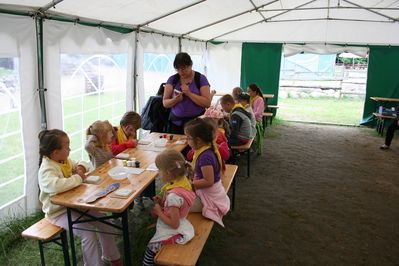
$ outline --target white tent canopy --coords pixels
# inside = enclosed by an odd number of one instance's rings
[[[0,9],[28,10],[34,12],[41,8],[47,9],[46,14],[49,18],[61,15],[68,18],[94,22],[144,30],[161,32],[183,37],[207,41],[212,40],[220,41],[251,42],[291,42],[357,44],[371,44],[394,45],[399,44],[399,1],[391,0],[237,0],[233,1],[219,0],[182,1],[178,0],[165,1],[161,0],[115,0],[111,1],[103,0],[58,0],[54,1],[44,0],[0,0]]]

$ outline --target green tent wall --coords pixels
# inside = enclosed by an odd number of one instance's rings
[[[261,88],[263,93],[274,94],[274,98],[270,99],[267,104],[271,104],[276,105],[278,100],[278,96],[282,50],[282,44],[266,43],[243,43],[242,48],[241,75],[240,85],[245,90],[250,83],[256,83]]]
[[[370,46],[366,95],[364,107],[362,125],[372,125],[374,121],[372,113],[375,111],[379,104],[369,98],[374,97],[399,98],[399,46]],[[396,106],[394,104],[388,105],[386,107]]]

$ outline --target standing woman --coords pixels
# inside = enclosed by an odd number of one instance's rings
[[[176,55],[173,65],[177,72],[177,74],[173,75],[167,80],[163,97],[163,104],[165,108],[171,108],[168,133],[184,134],[184,124],[189,121],[201,115],[205,112],[205,108],[209,107],[211,103],[210,85],[206,77],[198,72],[193,71],[192,68],[193,63],[190,56],[187,53],[183,52]]]
[[[257,154],[261,154],[263,150],[263,145],[264,131],[262,122],[264,109],[265,109],[265,105],[262,92],[260,88],[255,84],[250,84],[248,87],[248,93],[250,96],[250,102],[256,121],[256,142]]]

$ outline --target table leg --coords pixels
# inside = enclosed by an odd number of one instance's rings
[[[76,266],[77,264],[75,248],[74,241],[73,226],[71,210],[70,208],[67,208],[67,214],[69,230],[70,242],[71,253],[72,259],[72,265]]]
[[[131,265],[131,260],[130,251],[131,253],[130,246],[129,232],[128,223],[128,213],[126,209],[122,214],[122,220],[123,234],[124,252],[124,265],[128,265],[127,266]]]

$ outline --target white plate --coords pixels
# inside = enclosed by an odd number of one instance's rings
[[[143,172],[144,170],[145,169],[137,168],[132,168],[128,167],[116,166],[108,171],[109,177],[110,175],[112,179],[119,180],[127,178],[127,175],[130,174],[139,174]]]
[[[127,153],[120,153],[116,155],[115,158],[121,159],[124,160],[129,159],[129,154]]]
[[[152,141],[151,140],[147,140],[141,139],[143,140],[139,140],[138,143],[140,145],[148,145],[152,143]]]
[[[159,139],[154,142],[154,146],[157,147],[165,147],[167,143],[167,139],[163,138],[162,138],[160,139]]]

